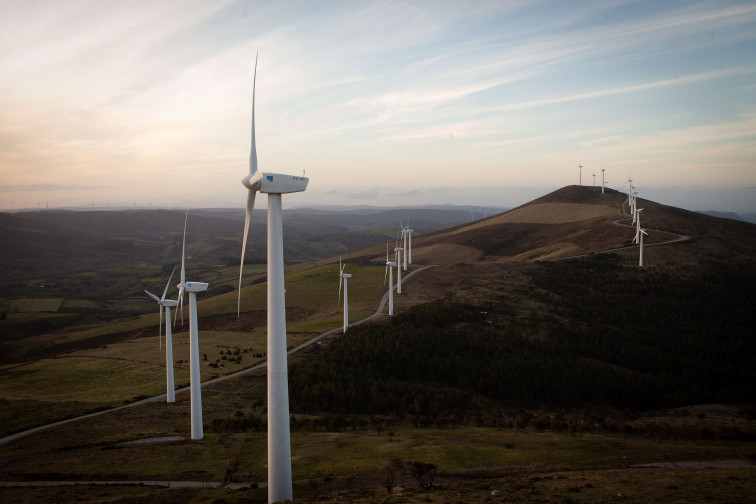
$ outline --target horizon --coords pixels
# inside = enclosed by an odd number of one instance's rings
[[[81,2],[62,4],[43,1],[11,4],[0,22],[0,110],[5,121],[0,130],[0,209],[151,205],[163,207],[244,207],[247,192],[239,182],[248,171],[251,100],[255,56],[259,51],[256,98],[257,149],[262,171],[308,175],[309,190],[283,199],[286,208],[326,205],[468,205],[514,207],[567,185],[578,184],[582,165],[582,186],[599,185],[603,167],[610,187],[621,191],[632,177],[641,198],[690,210],[756,213],[756,66],[751,55],[756,39],[756,5],[750,2],[556,2],[378,2],[366,5],[336,2],[316,6],[300,1],[268,3],[191,1],[180,6],[142,2],[106,6]]]

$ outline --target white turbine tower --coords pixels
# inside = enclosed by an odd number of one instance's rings
[[[397,268],[397,294],[401,294],[402,292],[401,274],[402,266],[402,255],[403,247],[397,247],[393,250],[395,250],[395,256]]]
[[[412,244],[411,242],[412,234],[414,230],[409,227],[409,219],[406,227],[407,241],[407,255],[404,259],[408,259],[408,264],[412,264]]]
[[[602,173],[602,194],[604,194],[605,184],[605,169],[603,168],[601,169]]]
[[[636,233],[632,243],[638,243],[639,235],[639,230],[641,229],[640,222],[640,214],[643,210],[643,208],[639,208],[641,209],[636,209],[635,213],[636,219],[635,218],[636,229]]]
[[[581,163],[579,161],[579,185],[582,186],[582,167],[583,167]]]
[[[596,175],[595,171],[594,170],[592,177],[593,175],[593,185],[595,188]]]
[[[384,276],[384,287],[386,283],[386,276],[388,273],[389,285],[389,316],[392,316],[394,312],[393,293],[393,267],[397,265],[396,263],[389,260],[388,244],[387,242],[386,257],[386,270]]]
[[[267,336],[268,374],[268,499],[270,503],[293,500],[287,364],[286,325],[282,217],[282,194],[305,191],[309,178],[258,171],[255,137],[254,111],[257,58],[253,86],[251,142],[249,173],[242,181],[248,192],[243,238],[239,284],[239,312],[244,257],[251,216],[257,191],[268,194],[267,237],[267,314],[268,332]]]
[[[186,281],[185,270],[185,255],[186,225],[188,218],[188,210],[185,217],[184,234],[182,252],[181,272],[180,277],[181,281],[177,286],[179,290],[179,302],[183,312],[183,300],[184,292],[189,292],[190,332],[190,386],[191,408],[191,438],[195,440],[203,439],[203,429],[201,395],[201,383],[199,363],[198,325],[196,293],[206,291],[208,287],[207,283]]]
[[[170,308],[178,306],[178,301],[175,300],[165,299],[172,277],[175,272],[175,266],[164,289],[162,297],[160,298],[145,289],[145,292],[158,303],[160,314],[159,334],[160,346],[162,350],[162,336],[163,310],[166,315],[165,321],[166,331],[166,348],[165,352],[166,364],[166,403],[175,403],[175,395],[174,372],[173,368],[172,335],[170,320]]]
[[[403,252],[404,256],[402,262],[404,271],[407,271],[408,267],[408,249],[407,245],[408,225],[401,228],[401,222],[400,225],[402,232],[402,244]]]
[[[344,273],[345,265],[342,266],[341,260],[340,258],[339,275],[339,303],[341,299],[341,291],[342,283],[343,281],[344,299],[343,328],[343,333],[346,333],[349,324],[348,319],[348,284],[347,280],[353,276],[350,274]]]
[[[636,241],[639,242],[639,266],[642,267],[644,266],[643,257],[643,249],[644,241],[643,236],[648,234],[644,228],[638,227],[636,234]]]

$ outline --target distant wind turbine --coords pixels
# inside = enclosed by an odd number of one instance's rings
[[[402,244],[403,252],[404,256],[402,262],[404,271],[407,271],[408,267],[408,250],[407,243],[408,225],[401,228],[401,224],[400,222],[402,240]]]
[[[582,186],[582,167],[583,167],[581,163],[579,161],[579,185]]]
[[[395,250],[395,256],[397,268],[397,294],[401,294],[402,292],[401,274],[402,266],[402,255],[403,247],[397,247],[393,250]]]
[[[340,258],[339,273],[339,302],[340,304],[342,283],[343,281],[344,301],[343,326],[343,333],[346,333],[349,324],[348,317],[348,284],[347,280],[353,276],[350,274],[344,273],[345,265],[342,266],[341,260]]]
[[[601,169],[602,173],[602,194],[604,194],[605,190],[605,169],[603,168]]]
[[[593,175],[593,185],[595,188],[596,175],[595,171],[594,170],[592,177]]]
[[[185,217],[184,236],[182,250],[181,281],[178,285],[179,291],[179,302],[183,310],[183,297],[185,292],[189,292],[189,309],[190,321],[189,325],[190,345],[190,385],[191,407],[191,438],[195,440],[203,439],[202,405],[201,400],[201,382],[199,365],[198,321],[197,310],[196,293],[206,291],[208,287],[208,283],[186,281],[185,270],[185,257],[186,225],[188,218],[188,210]]]
[[[409,227],[409,221],[407,227],[406,231],[408,239],[408,263],[412,265],[412,234],[414,230],[410,228]]]
[[[268,332],[267,336],[268,374],[268,501],[272,503],[293,500],[287,364],[286,325],[283,245],[282,212],[282,194],[304,191],[307,187],[309,179],[304,177],[258,171],[256,150],[254,114],[257,58],[256,57],[253,85],[251,144],[249,174],[241,181],[248,191],[240,267],[238,313],[240,308],[241,284],[247,238],[256,192],[268,193],[267,238],[267,312]]]
[[[170,322],[171,308],[178,306],[178,301],[174,300],[166,299],[166,295],[176,267],[174,267],[161,298],[146,290],[145,291],[150,297],[158,303],[160,314],[159,335],[160,347],[162,350],[162,336],[163,310],[166,315],[165,321],[166,331],[166,348],[165,352],[166,364],[166,403],[175,403],[175,391],[173,362],[171,320]]]
[[[392,316],[394,312],[393,293],[393,267],[396,266],[396,262],[391,262],[389,259],[388,243],[387,242],[386,257],[386,270],[384,276],[384,287],[386,283],[386,276],[388,273],[389,285],[389,316]]]
[[[635,214],[633,215],[635,215],[636,233],[632,243],[638,243],[640,226],[640,213],[645,209],[641,208],[640,209],[636,209]]]
[[[644,266],[643,248],[644,242],[643,236],[648,234],[644,228],[639,227],[636,234],[636,238],[638,238],[639,246],[639,266],[642,267]]]

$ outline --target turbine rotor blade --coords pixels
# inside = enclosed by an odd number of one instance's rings
[[[260,53],[256,54],[255,67],[253,82],[253,95],[252,110],[251,133],[251,144],[249,168],[249,173],[252,174],[256,173],[258,168],[257,163],[256,145],[255,136],[255,116],[254,112],[255,108],[255,100],[256,78],[257,60]]]
[[[237,304],[237,317],[240,317],[240,303],[242,280],[244,262],[246,246],[248,237],[249,227],[251,223],[251,218],[256,196],[256,191],[249,190],[248,193],[244,227],[242,248],[239,278],[238,303]]]
[[[338,307],[340,304],[340,300],[341,290],[343,278],[341,275],[339,278],[339,292],[338,296],[337,305]]]
[[[155,295],[150,292],[146,290],[143,291],[146,293],[146,294],[157,302],[160,303],[161,300]]]
[[[161,304],[160,309],[160,314],[159,335],[159,346],[162,351],[162,335],[163,315],[163,308]]]
[[[168,289],[176,268],[174,267],[172,272],[166,285],[164,292],[160,301],[164,300]]]

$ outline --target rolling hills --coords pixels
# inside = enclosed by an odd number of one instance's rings
[[[434,264],[414,277],[396,298],[397,316],[351,328],[345,336],[331,337],[290,359],[290,375],[295,477],[301,497],[318,482],[327,492],[366,484],[356,474],[378,474],[390,456],[434,461],[446,475],[465,473],[480,479],[509,473],[512,485],[564,471],[606,469],[629,472],[625,454],[649,463],[664,455],[678,461],[716,452],[716,457],[740,457],[754,452],[755,315],[747,308],[756,304],[756,226],[641,200],[643,225],[650,230],[645,268],[637,268],[637,247],[629,244],[634,233],[623,210],[624,194],[587,187],[569,186],[507,212],[413,236],[413,268]],[[142,467],[127,462],[137,451],[117,444],[128,440],[185,434],[189,428],[186,397],[170,407],[156,402],[82,423],[92,435],[84,436],[75,425],[57,427],[27,441],[28,453],[17,443],[0,448],[1,470],[15,478],[40,479],[53,470],[62,478],[221,478],[226,470],[242,481],[263,481],[265,398],[263,375],[252,373],[204,388],[207,440],[146,448],[160,454],[154,465]],[[0,366],[0,391],[6,432],[83,411],[119,404],[159,391],[162,366],[155,339],[157,315],[149,304],[142,317],[23,337],[13,341],[13,363]],[[264,283],[253,283],[243,289],[243,315],[236,319],[236,292],[219,292],[200,301],[200,339],[204,379],[248,366],[264,359]],[[339,324],[335,256],[289,266],[287,308],[290,347]],[[343,253],[350,271],[350,303],[356,321],[373,312],[382,294],[387,232],[376,245]],[[238,269],[205,255],[219,280],[231,282]],[[169,273],[158,267],[133,284],[136,291],[148,282],[163,283]],[[124,375],[117,388],[95,381],[98,372]],[[184,359],[186,333],[176,330],[176,359]],[[69,297],[46,300],[46,310],[64,310]],[[622,473],[626,480],[646,481],[637,471]],[[497,445],[498,449],[484,455],[477,443]],[[741,492],[731,487],[735,500],[751,491],[746,483]],[[656,490],[655,497],[678,494],[675,489]],[[35,386],[46,385],[45,397],[34,397]],[[246,495],[223,496],[231,502],[242,502]],[[549,490],[574,500],[580,494]],[[572,447],[563,453],[553,448],[563,442]],[[731,473],[740,483],[749,471]],[[170,458],[182,461],[175,468],[167,469]],[[706,403],[726,403],[732,406],[697,406]],[[523,489],[511,487],[510,499]],[[527,491],[524,500],[540,497]]]

